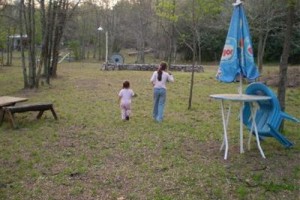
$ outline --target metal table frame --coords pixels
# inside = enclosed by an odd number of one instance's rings
[[[256,138],[258,148],[263,158],[266,158],[263,151],[261,147],[256,124],[255,119],[257,111],[259,108],[258,101],[263,101],[272,99],[270,98],[272,97],[264,96],[253,95],[239,94],[213,94],[209,96],[219,101],[221,101],[221,111],[223,127],[223,141],[220,150],[223,150],[225,144],[225,150],[224,159],[226,160],[228,156],[228,133],[227,129],[231,112],[231,102],[239,102],[240,106],[240,153],[244,153],[243,140],[243,111],[244,103],[246,102],[250,103],[251,109],[250,108],[251,112],[250,118],[252,121],[251,131],[249,132],[248,149],[250,149],[250,143],[253,130],[254,130]],[[224,101],[228,101],[229,102],[229,106],[227,112],[225,113]]]

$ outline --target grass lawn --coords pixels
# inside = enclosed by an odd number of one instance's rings
[[[153,72],[125,71],[101,71],[98,63],[64,63],[59,65],[58,78],[51,81],[51,86],[43,85],[37,90],[22,90],[23,86],[22,71],[20,67],[0,67],[0,96],[6,95],[28,97],[28,103],[41,102],[53,102],[59,121],[54,120],[51,112],[46,111],[41,120],[34,120],[37,113],[31,112],[15,114],[18,129],[12,129],[6,120],[0,128],[0,199],[80,199],[84,200],[95,199],[111,200],[146,199],[164,200],[217,199],[299,199],[300,193],[300,143],[299,124],[286,121],[284,134],[296,145],[291,149],[286,149],[273,139],[269,138],[261,143],[267,159],[261,157],[253,137],[252,150],[239,154],[239,120],[237,114],[231,114],[229,129],[229,152],[228,161],[223,159],[224,153],[219,151],[222,140],[222,126],[219,102],[209,98],[210,93],[237,93],[238,84],[230,84],[218,83],[214,78],[216,67],[205,65],[205,72],[195,74],[192,109],[188,110],[189,85],[191,73],[173,72],[176,82],[168,85],[167,104],[163,123],[157,123],[152,120],[152,87],[149,81]],[[132,88],[138,96],[133,100],[132,116],[128,122],[122,121],[117,96],[124,80],[129,80]],[[286,112],[300,118],[300,88],[287,89],[286,104]],[[232,109],[233,113],[238,113],[238,105],[234,105]],[[275,69],[269,67],[266,71]]]

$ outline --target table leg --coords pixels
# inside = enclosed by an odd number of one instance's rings
[[[251,148],[251,140],[254,127],[253,128],[253,124],[252,122],[250,133],[249,131],[248,145],[248,150],[252,149]]]
[[[228,145],[227,130],[228,118],[226,121],[225,117],[224,106],[224,102],[222,99],[221,103],[221,107],[222,117],[223,126],[224,134],[223,141],[225,141],[225,153],[224,157],[225,161],[227,159],[228,151]],[[230,111],[229,113],[230,109],[227,114],[227,115],[229,119]],[[223,144],[222,145],[223,147]]]
[[[257,145],[261,154],[263,158],[266,158],[260,144],[260,141],[257,129],[257,127],[255,119],[257,111],[259,106],[258,105],[253,103],[252,105],[253,109],[253,113],[251,113],[252,121],[256,137]]]
[[[252,123],[251,126],[250,133],[249,131],[248,146],[248,150],[252,149],[251,148],[251,140],[253,132],[254,127],[254,123]],[[252,113],[256,112],[254,110],[254,108],[251,104],[250,102],[250,113]],[[253,121],[254,120],[256,119],[253,119],[252,114],[250,114],[249,120]]]
[[[226,130],[228,130],[229,119],[230,117],[231,109],[231,105],[230,103],[227,111],[226,122]],[[220,148],[220,151],[223,150],[225,142],[224,138],[223,136],[222,144]],[[225,115],[225,112],[224,113]],[[223,134],[224,136],[224,133]]]

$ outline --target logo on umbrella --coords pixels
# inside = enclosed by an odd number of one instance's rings
[[[248,23],[246,18],[244,9],[241,1],[237,0],[235,4],[228,31],[226,40],[221,57],[220,65],[219,67],[217,79],[223,82],[227,82],[227,83],[235,81],[237,76],[241,76],[248,79],[248,80],[252,81],[259,77],[259,73],[255,64],[254,60],[252,44],[249,30]],[[242,83],[242,81],[239,82]]]
[[[227,38],[226,42],[223,49],[221,60],[224,61],[228,61],[232,60],[233,57],[235,53],[236,45],[236,40],[232,38]]]
[[[253,50],[250,39],[248,36],[247,38],[245,38],[246,55],[247,59],[252,62],[254,62],[253,54]]]

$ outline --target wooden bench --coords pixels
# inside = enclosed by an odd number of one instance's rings
[[[28,104],[13,106],[3,107],[4,113],[4,114],[6,113],[7,114],[11,124],[13,128],[16,128],[16,124],[14,118],[14,113],[19,113],[31,111],[39,111],[39,112],[36,118],[39,119],[41,118],[44,112],[45,111],[50,110],[52,113],[53,117],[57,120],[58,118],[55,111],[54,112],[53,104],[51,103],[36,103],[32,104]]]

